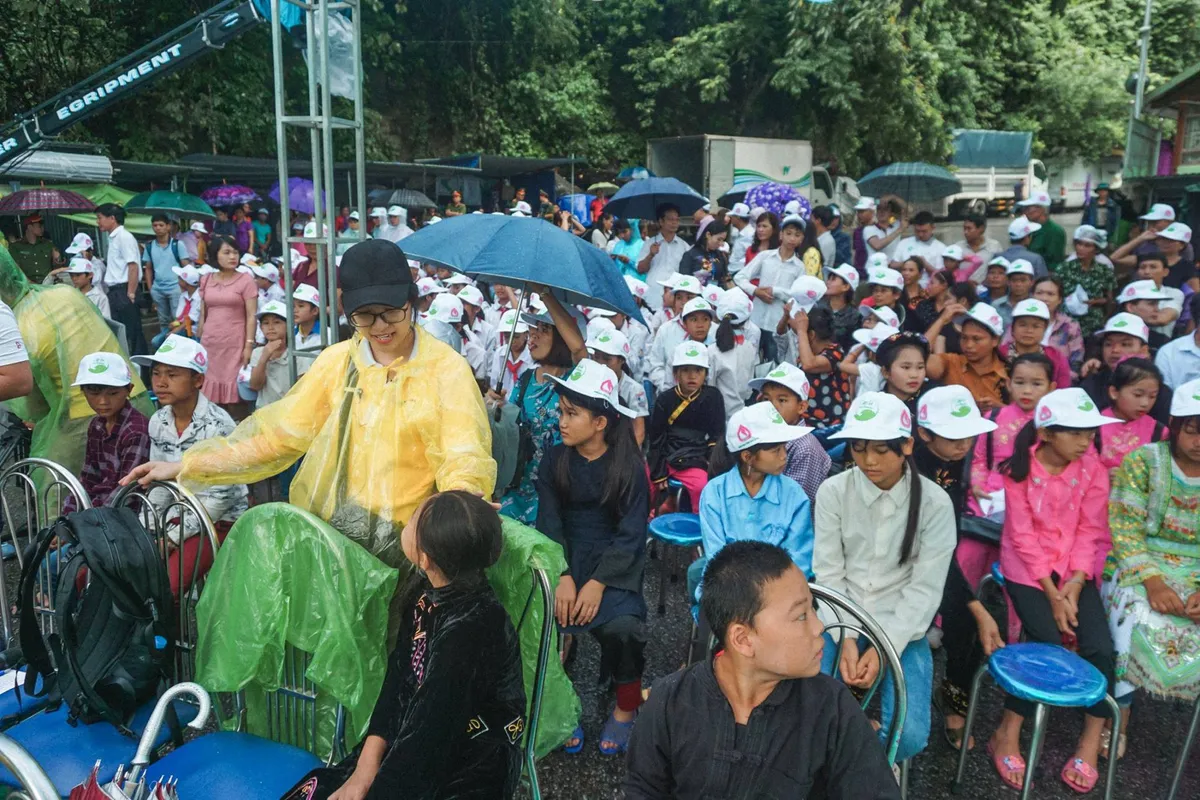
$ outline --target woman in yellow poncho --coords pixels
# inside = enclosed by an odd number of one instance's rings
[[[403,251],[388,240],[370,240],[353,246],[344,256],[339,271],[343,306],[357,333],[352,340],[328,347],[284,398],[254,413],[228,437],[199,443],[186,453],[181,463],[152,462],[136,469],[124,482],[178,479],[197,486],[255,482],[276,474],[303,457],[303,463],[291,487],[290,502],[321,517],[391,566],[402,565],[398,533],[422,501],[435,492],[459,489],[490,497],[496,474],[485,407],[468,363],[446,345],[420,331],[412,315],[415,290]]]

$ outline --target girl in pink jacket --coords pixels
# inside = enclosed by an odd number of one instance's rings
[[[1125,456],[1137,448],[1167,438],[1167,428],[1150,415],[1163,384],[1161,372],[1148,358],[1131,357],[1121,360],[1113,371],[1107,392],[1112,405],[1101,413],[1117,422],[1100,429],[1097,446],[1102,464],[1111,471],[1119,467]]]
[[[1096,667],[1107,678],[1111,694],[1114,678],[1114,650],[1105,612],[1095,582],[1098,559],[1112,547],[1107,520],[1109,476],[1094,450],[1097,429],[1117,421],[1103,415],[1081,387],[1051,391],[1037,405],[1034,417],[1017,436],[1012,457],[1003,464],[1006,516],[1001,543],[1000,563],[1011,605],[1017,612],[1029,642],[1074,645],[1079,655]],[[997,770],[1005,784],[1021,789],[1026,767],[1019,751],[1020,726],[1033,709],[1032,703],[1008,697],[1002,722],[988,746]],[[1102,730],[1109,711],[1103,701],[1086,710],[1084,728],[1075,753],[1062,768],[1061,779],[1076,791],[1088,791],[1095,785]]]

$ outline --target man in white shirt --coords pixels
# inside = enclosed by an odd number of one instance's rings
[[[944,268],[942,255],[946,248],[945,244],[934,237],[935,218],[931,212],[923,211],[917,214],[912,221],[913,235],[902,239],[896,247],[891,259],[893,267],[898,269],[900,265],[911,256],[918,256],[926,262],[927,270],[921,277],[920,282],[922,286],[927,285],[930,275]]]
[[[755,226],[749,224],[750,208],[744,203],[736,203],[726,216],[728,222],[732,229],[730,238],[731,250],[728,264],[729,274],[734,274],[746,265],[746,251],[753,244]]]
[[[866,259],[878,252],[883,252],[891,259],[896,246],[896,241],[905,227],[904,220],[898,220],[885,228],[878,218],[875,205],[875,201],[871,198],[862,198],[855,206],[856,210],[860,211],[859,218],[860,223],[863,227],[862,239],[865,247]],[[865,216],[871,221],[866,223],[862,222]]]
[[[981,215],[970,214],[965,217],[963,223],[963,239],[955,243],[960,248],[964,254],[973,253],[979,257],[980,266],[970,279],[980,283],[986,275],[986,265],[1004,249],[999,241],[987,236],[987,218]]]
[[[657,217],[661,233],[645,241],[638,259],[637,270],[643,276],[646,283],[653,287],[672,274],[678,271],[681,259],[690,247],[677,233],[680,225],[680,211],[674,204],[662,204],[657,210]],[[646,298],[647,305],[656,311],[662,307],[662,298],[655,292],[650,292]]]
[[[0,401],[22,397],[29,394],[35,388],[28,355],[14,314],[10,307],[0,301]]]
[[[141,251],[134,236],[124,228],[125,211],[122,206],[107,202],[96,209],[97,228],[108,234],[108,246],[105,271],[103,277],[104,288],[108,296],[112,318],[125,326],[127,353],[131,355],[145,354],[148,350],[136,301],[141,259]]]
[[[1160,348],[1155,358],[1155,363],[1161,372],[1165,384],[1172,389],[1176,389],[1189,381],[1200,377],[1200,326],[1193,333],[1173,340]],[[1200,293],[1191,296],[1190,310],[1193,319],[1200,319]]]

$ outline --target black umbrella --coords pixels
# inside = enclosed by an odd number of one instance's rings
[[[380,189],[368,192],[368,201],[371,206],[382,206],[399,205],[407,209],[414,209],[437,208],[437,204],[420,191],[409,189]]]

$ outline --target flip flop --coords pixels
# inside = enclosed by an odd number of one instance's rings
[[[610,756],[620,755],[626,752],[635,720],[624,722],[617,721],[611,713],[603,728],[600,739],[599,749],[602,754]],[[606,744],[611,745],[606,748]]]
[[[577,754],[582,751],[584,744],[584,732],[582,726],[577,726],[569,739],[576,739],[576,744],[571,746],[563,745],[564,752],[571,754]]]
[[[1077,793],[1084,794],[1089,792],[1094,788],[1099,776],[1098,771],[1081,758],[1073,758],[1065,764],[1060,774],[1062,782]],[[1067,770],[1073,770],[1083,777],[1086,782],[1085,786],[1079,786],[1067,776]]]
[[[1022,773],[1022,778],[1026,778],[1027,764],[1020,755],[1011,755],[1001,758],[995,752],[994,747],[990,741],[986,751],[992,759],[993,765],[1002,782],[1011,788],[1019,791],[1023,789],[1023,782],[1010,777],[1007,773],[1019,771]]]

